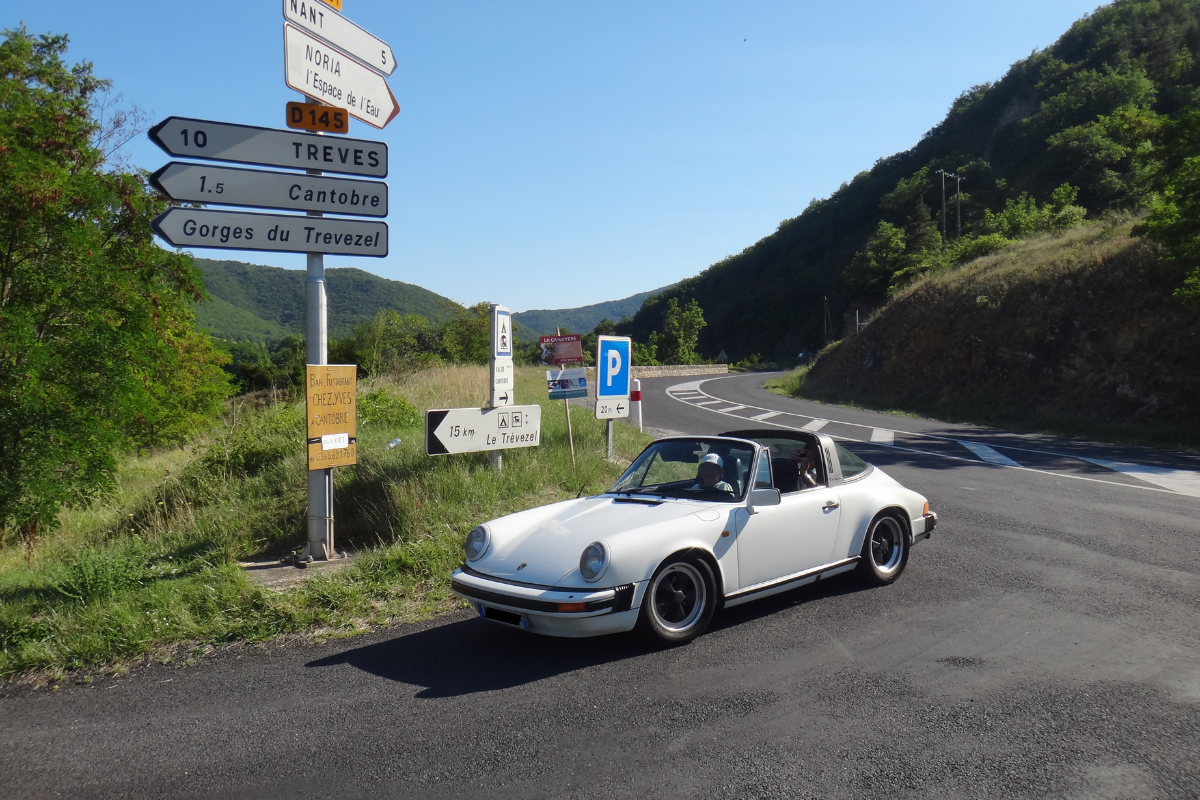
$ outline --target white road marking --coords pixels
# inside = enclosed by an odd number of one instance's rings
[[[1097,465],[1179,493],[1194,497],[1200,497],[1200,473],[1189,471],[1084,457],[1080,456],[1080,459]]]
[[[705,401],[693,403],[693,405],[700,406],[704,406],[727,403],[729,401],[719,400],[709,400]],[[717,409],[709,409],[714,411]]]
[[[962,462],[972,465],[1012,469],[1072,480],[1110,485],[1145,491],[1200,497],[1200,473],[1183,470],[1174,470],[1086,458],[1081,456],[1015,447],[1002,446],[1007,449],[1086,461],[1111,469],[1110,464],[1118,464],[1130,470],[1155,470],[1156,480],[1152,481],[1143,473],[1126,472],[1122,469],[1114,470],[1148,482],[1153,482],[1164,488],[1131,484],[1022,466],[990,462],[949,455],[944,453],[893,445],[897,450]],[[791,426],[767,420],[786,413],[759,407],[747,406],[765,412],[749,418],[785,430],[802,430]],[[681,402],[687,402],[675,396],[674,391],[682,389],[691,389],[706,397],[712,397],[697,388],[707,381],[720,379],[706,378],[699,381],[671,386],[666,389],[667,395]],[[941,441],[960,441],[936,435],[902,431],[891,431],[893,438],[895,433]],[[865,440],[850,437],[830,435],[835,440],[861,443]],[[884,430],[856,423],[839,422],[840,425],[863,428],[871,428],[872,432]],[[1187,487],[1186,491],[1164,487],[1167,480]],[[736,415],[727,415],[737,419],[747,419]],[[715,413],[724,413],[719,410],[707,408]]]
[[[802,430],[811,431],[818,431],[825,427],[830,421],[826,419],[813,419],[808,423],[801,427]]]
[[[1001,454],[989,446],[979,443],[967,441],[959,440],[959,444],[974,453],[986,462],[1006,466],[1021,466],[1019,463]]]
[[[720,409],[721,413],[727,413],[739,410],[745,409],[747,407],[743,405],[735,405],[724,409]]]
[[[874,428],[872,431],[870,441],[874,443],[882,444],[890,446],[894,446],[894,431],[888,429]]]

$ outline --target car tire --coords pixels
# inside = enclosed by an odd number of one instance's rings
[[[893,583],[905,569],[909,554],[909,537],[907,525],[895,512],[883,512],[873,519],[867,530],[860,556],[859,573],[866,583],[875,586],[887,585]]]
[[[702,633],[709,625],[717,607],[716,586],[711,568],[702,558],[686,555],[674,555],[664,561],[651,578],[642,601],[637,629],[642,636],[658,644],[675,645],[686,644]]]

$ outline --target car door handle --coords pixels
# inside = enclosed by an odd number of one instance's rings
[[[822,507],[825,511],[836,509],[840,507],[840,502],[832,500],[828,500]]]

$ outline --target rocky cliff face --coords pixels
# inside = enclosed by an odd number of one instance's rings
[[[878,312],[858,335],[847,338],[821,354],[803,383],[806,395],[993,419],[1030,419],[1159,425],[1200,430],[1200,311],[1172,297],[1184,269],[1161,261],[1157,248],[1129,235],[1132,223],[1087,226],[1058,237],[1032,240],[911,287]]]

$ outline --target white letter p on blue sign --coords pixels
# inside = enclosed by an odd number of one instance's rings
[[[620,371],[622,362],[621,355],[617,348],[608,350],[606,385],[611,387],[614,379]]]
[[[598,367],[597,396],[601,398],[628,398],[630,389],[631,341],[628,337],[599,336],[598,341],[597,363]]]

